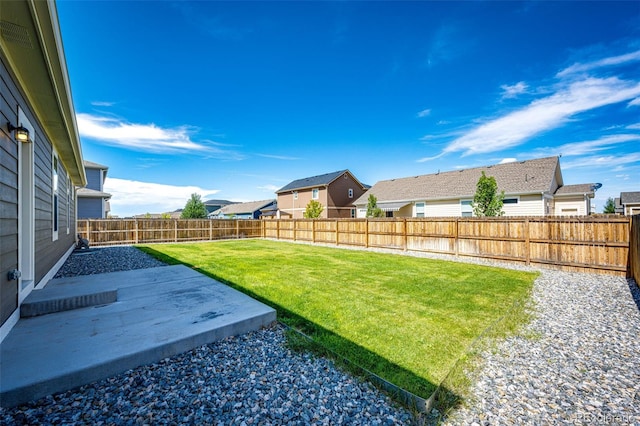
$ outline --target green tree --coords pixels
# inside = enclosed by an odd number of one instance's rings
[[[615,213],[615,202],[613,198],[609,197],[606,202],[603,211],[603,213],[607,213],[612,214],[610,213]]]
[[[205,206],[201,199],[201,195],[194,193],[191,197],[187,202],[181,214],[181,218],[186,219],[202,219],[207,217],[207,211]]]
[[[324,208],[321,203],[315,200],[311,200],[307,205],[304,214],[303,212],[303,217],[306,218],[312,219],[317,218],[319,218]]]
[[[375,218],[384,217],[384,213],[381,209],[377,207],[377,197],[376,197],[372,194],[370,194],[368,198],[367,210],[366,215],[367,218],[371,217]]]
[[[505,213],[502,211],[504,196],[504,191],[498,194],[496,179],[492,176],[486,176],[484,170],[477,183],[477,187],[472,204],[474,215],[480,217],[488,217],[501,216]]]
[[[163,213],[161,215],[162,220],[163,219],[171,219],[171,213],[167,212]]]

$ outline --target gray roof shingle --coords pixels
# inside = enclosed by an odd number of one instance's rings
[[[553,190],[552,186],[554,177],[558,171],[558,184],[562,185],[562,180],[559,170],[559,157],[550,157],[453,171],[380,181],[353,203],[357,205],[366,204],[370,194],[376,196],[379,202],[405,201],[472,197],[476,191],[476,186],[482,171],[488,176],[493,176],[496,180],[499,191],[504,191],[506,195],[513,194],[535,193],[549,192]]]
[[[334,181],[337,178],[349,170],[342,170],[334,172],[316,176],[309,177],[292,181],[288,184],[277,191],[276,190],[276,195],[282,192],[289,191],[299,189],[315,187],[327,185]]]
[[[640,191],[636,191],[638,192],[621,192],[620,195],[620,202],[623,204],[636,203],[640,203]]]
[[[274,198],[269,200],[265,200],[248,202],[242,203],[230,204],[225,206],[221,208],[218,212],[224,214],[233,214],[252,213],[263,208],[268,205],[276,201]]]
[[[103,165],[93,162],[87,160],[83,160],[83,164],[85,168],[95,169],[99,169],[108,170],[109,167],[104,165]]]
[[[558,188],[554,195],[583,194],[594,194],[593,183],[587,183],[585,184],[581,184],[565,185]]]

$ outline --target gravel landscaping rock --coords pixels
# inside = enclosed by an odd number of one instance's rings
[[[535,318],[519,336],[509,338],[481,355],[482,363],[472,390],[472,397],[451,415],[444,424],[457,425],[520,425],[575,424],[640,425],[640,291],[634,281],[604,275],[571,273],[545,270],[534,285]]]
[[[0,409],[0,424],[218,424],[222,425],[349,424],[373,425],[422,424],[436,422],[439,414],[435,411],[429,416],[416,416],[396,404],[371,385],[337,369],[331,361],[308,354],[294,353],[287,348],[284,329],[276,326],[201,347],[190,352],[67,392],[55,395],[9,410]],[[472,374],[475,379],[468,398],[444,419],[445,425],[526,425],[593,424],[640,425],[640,290],[634,282],[612,276],[544,270],[533,286],[534,319],[520,334],[493,345],[478,357],[482,362]],[[131,247],[108,247],[72,255],[55,277],[71,276],[160,266],[164,264]],[[512,267],[505,264],[468,260],[475,263]],[[516,269],[531,270],[535,268],[516,265]]]

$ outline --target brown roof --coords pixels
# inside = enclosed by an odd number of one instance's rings
[[[381,181],[377,182],[373,187],[353,203],[357,205],[366,204],[370,194],[376,196],[379,202],[414,200],[441,199],[471,197],[476,193],[476,186],[483,170],[487,176],[493,176],[496,180],[499,191],[504,191],[507,195],[514,194],[551,192],[554,178],[558,172],[558,184],[562,185],[562,178],[559,168],[559,157],[550,157],[460,170]]]

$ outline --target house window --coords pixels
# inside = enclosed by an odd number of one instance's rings
[[[460,201],[461,207],[461,216],[464,217],[472,217],[473,215],[472,200],[462,200]]]
[[[52,164],[52,238],[54,241],[58,239],[59,215],[58,208],[59,200],[58,185],[59,187],[58,176],[58,160],[57,156],[53,153]]]
[[[351,209],[350,212],[350,217],[352,218],[356,218],[356,209]]]
[[[314,200],[319,198],[319,190],[318,188],[314,188],[313,190],[312,188],[312,199],[314,199]]]
[[[393,211],[386,211],[385,217],[389,218],[393,218]]]
[[[353,190],[354,189],[350,188],[348,190],[348,198],[353,198]]]
[[[425,214],[425,202],[415,203],[416,213],[416,217],[421,218],[423,218]]]
[[[299,192],[295,191],[293,193],[293,199],[296,200],[298,199],[298,193]]]
[[[518,202],[518,198],[506,198],[503,200],[503,204],[517,204]]]

